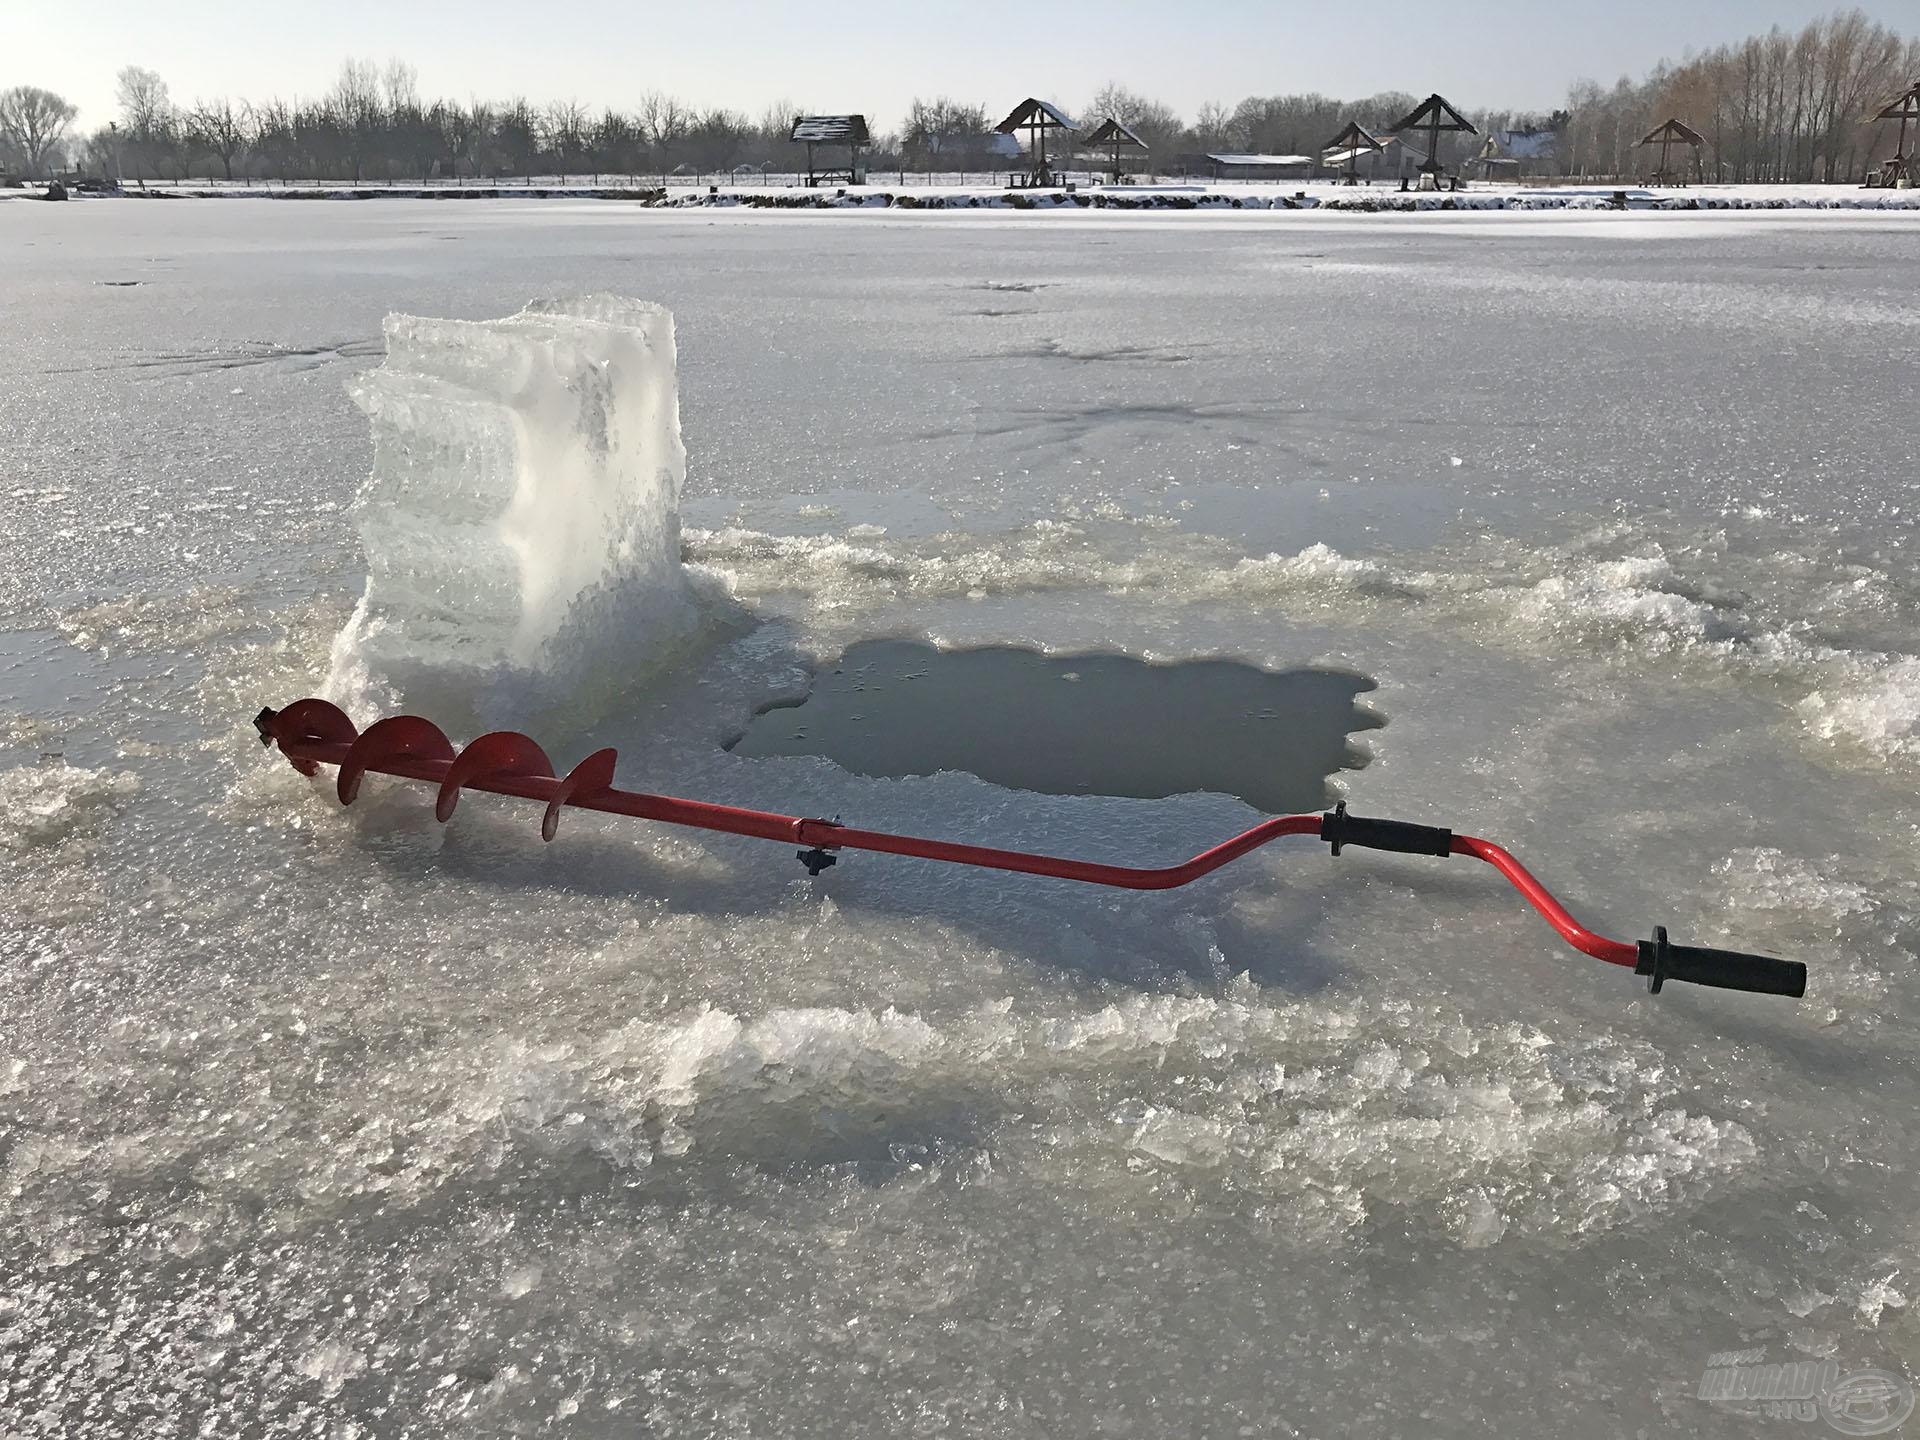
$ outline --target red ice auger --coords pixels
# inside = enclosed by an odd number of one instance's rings
[[[342,804],[352,804],[369,770],[438,786],[436,817],[449,821],[465,788],[544,803],[543,839],[554,839],[561,810],[572,807],[799,845],[798,859],[814,877],[836,863],[837,851],[864,850],[1137,890],[1181,887],[1282,836],[1312,835],[1328,843],[1334,856],[1349,845],[1407,854],[1472,856],[1495,867],[1573,948],[1646,977],[1654,993],[1668,980],[1800,998],[1805,992],[1806,967],[1801,963],[1725,950],[1672,944],[1663,926],[1639,943],[1613,940],[1587,930],[1506,850],[1488,841],[1432,826],[1353,816],[1340,803],[1331,813],[1275,816],[1185,862],[1161,868],[1137,868],[864,830],[826,821],[622,790],[612,785],[617,754],[611,749],[596,750],[560,777],[541,747],[527,735],[503,730],[482,735],[458,751],[432,722],[408,714],[381,719],[360,733],[346,714],[327,701],[308,697],[277,711],[266,707],[253,720],[263,745],[276,745],[297,770],[312,777],[322,764],[338,766],[337,791]]]

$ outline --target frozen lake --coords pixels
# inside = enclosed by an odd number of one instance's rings
[[[604,203],[89,203],[0,206],[0,1407],[21,1435],[1704,1435],[1825,1432],[1695,1397],[1716,1353],[1917,1371],[1915,1153],[1920,1141],[1920,577],[1913,542],[1920,218],[1861,214],[1327,216],[643,213]],[[891,779],[722,746],[852,645],[881,639],[1334,669],[1370,678],[1364,766],[1333,778],[1357,812],[1452,826],[1508,844],[1594,928],[1806,959],[1805,1001],[1643,983],[1565,949],[1485,866],[1279,844],[1185,890],[1137,895],[858,854],[811,882],[783,847],[573,814],[548,848],[528,806],[472,795],[446,828],[419,787],[377,784],[349,816],[254,742],[250,716],[316,690],[368,568],[347,511],[372,457],[344,380],[379,361],[384,314],[495,318],[536,297],[594,290],[662,301],[678,319],[687,557],[726,578],[735,613],[591,728],[539,730],[557,762],[616,744],[626,786],[1143,865],[1185,858],[1256,818],[1235,798],[1029,794],[953,772]]]

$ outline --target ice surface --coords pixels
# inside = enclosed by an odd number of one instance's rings
[[[1753,1436],[1774,1421],[1696,1398],[1711,1353],[1739,1349],[1899,1370],[1912,1364],[1920,1138],[1920,589],[1910,513],[1920,434],[1886,360],[1915,324],[1911,216],[1844,215],[777,215],[493,205],[99,205],[8,208],[0,356],[0,1093],[0,1414],[24,1436],[986,1435]],[[746,759],[722,749],[769,694],[803,694],[813,667],[867,637],[1347,668],[1378,678],[1370,765],[1340,778],[1354,808],[1492,835],[1601,929],[1791,955],[1814,966],[1805,1003],[1642,984],[1561,948],[1483,866],[1281,845],[1183,891],[1129,895],[866,855],[809,882],[785,848],[579,814],[545,847],[525,806],[473,794],[444,828],[420,788],[373,780],[351,813],[259,750],[246,719],[320,685],[370,569],[347,512],[377,457],[341,380],[379,362],[385,314],[505,315],[532,294],[636,291],[670,305],[678,323],[687,561],[724,575],[749,623],[674,651],[667,631],[588,630],[585,644],[671,657],[585,729],[527,722],[561,765],[611,743],[630,785],[1107,860],[1182,858],[1251,821],[1237,801],[1020,795],[963,775],[863,778],[815,757]],[[522,355],[551,449],[498,442],[484,469],[436,469],[416,508],[370,538],[408,645],[364,651],[477,705],[517,706],[521,621],[562,634],[603,560],[562,545],[538,605],[504,546],[474,565],[432,537],[498,535],[520,459],[581,454],[554,367]],[[405,585],[403,542],[475,607],[439,613]],[[467,401],[504,433],[533,425],[482,384]],[[455,325],[472,345],[520,355],[517,332]],[[399,379],[459,390],[411,358]]]
[[[352,394],[374,426],[374,468],[354,507],[369,570],[366,593],[335,647],[330,691],[365,718],[403,694],[411,706],[504,724],[563,708],[590,716],[608,696],[666,664],[698,625],[699,609],[680,558],[679,503],[686,459],[680,435],[673,320],[662,306],[609,295],[535,302],[508,319],[483,323],[389,315],[385,363],[355,380]]]
[[[91,770],[57,762],[39,766],[24,766],[0,771],[0,850],[23,852],[42,849],[53,850],[94,835],[140,788],[135,775]]]

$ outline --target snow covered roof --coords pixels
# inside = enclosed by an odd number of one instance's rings
[[[1115,118],[1109,117],[1091,132],[1082,138],[1082,143],[1090,146],[1121,147],[1136,147],[1144,150],[1148,148],[1143,140],[1134,132]]]
[[[1556,131],[1544,130],[1512,130],[1490,132],[1484,152],[1487,158],[1501,158],[1515,160],[1533,160],[1552,159],[1556,153],[1558,136]]]
[[[1703,147],[1706,143],[1705,137],[1698,132],[1677,119],[1669,119],[1651,131],[1637,143],[1643,147],[1663,143],[1682,143]]]
[[[870,143],[869,127],[863,114],[834,116],[814,116],[800,117],[794,125],[790,137],[792,142],[865,145]]]
[[[997,129],[1001,133],[1011,133],[1017,129],[1037,124],[1042,129],[1052,128],[1077,129],[1077,124],[1053,103],[1029,97],[1020,103]]]
[[[1360,153],[1384,149],[1383,142],[1354,120],[1323,147],[1323,150],[1341,149],[1343,159],[1350,153]]]
[[[1206,159],[1218,165],[1232,167],[1240,166],[1253,167],[1315,165],[1313,157],[1302,155],[1291,155],[1229,152],[1225,153],[1208,153]]]
[[[1430,96],[1399,122],[1387,127],[1393,131],[1398,132],[1429,128],[1478,135],[1477,129],[1454,107],[1436,92]]]
[[[1920,117],[1920,80],[1907,90],[1892,100],[1872,118],[1876,120],[1897,119]]]

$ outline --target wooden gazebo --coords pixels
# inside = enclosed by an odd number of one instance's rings
[[[1659,163],[1650,178],[1652,185],[1685,185],[1684,175],[1676,175],[1670,167],[1671,146],[1683,143],[1693,149],[1696,176],[1701,173],[1701,155],[1706,142],[1704,136],[1676,118],[1670,118],[1637,142],[1636,148],[1658,145],[1660,149]]]
[[[1109,152],[1111,163],[1109,172],[1113,185],[1122,183],[1122,151],[1137,150],[1143,158],[1148,154],[1148,146],[1138,135],[1116,118],[1108,117],[1082,138],[1081,143],[1090,150]]]
[[[805,116],[797,119],[790,134],[792,143],[805,143],[807,160],[807,184],[812,187],[824,183],[842,182],[853,186],[861,183],[860,152],[870,145],[870,132],[864,114],[834,116]],[[820,170],[816,165],[816,146],[847,146],[850,161],[845,169]]]
[[[1345,161],[1343,183],[1354,186],[1358,181],[1357,165],[1360,155],[1369,154],[1376,157],[1385,151],[1384,143],[1354,120],[1348,124],[1339,134],[1322,147],[1322,157]]]
[[[1425,131],[1427,138],[1427,156],[1418,168],[1421,174],[1433,176],[1434,188],[1439,189],[1445,173],[1444,163],[1440,157],[1440,136],[1444,133],[1463,133],[1476,136],[1480,133],[1460,112],[1436,92],[1390,128],[1393,132]]]
[[[1061,131],[1070,136],[1079,128],[1060,108],[1049,102],[1029,97],[1019,104],[996,129],[997,133],[1017,136],[1023,128],[1027,131],[1028,151],[1028,169],[1024,177],[1015,182],[1031,186],[1049,186],[1057,183],[1047,160],[1047,136],[1050,131]]]
[[[1875,114],[1873,118],[1876,122],[1898,120],[1899,124],[1894,155],[1881,164],[1877,181],[1870,177],[1868,183],[1890,188],[1912,184],[1917,157],[1908,155],[1906,150],[1908,125],[1920,118],[1920,80],[1913,85]]]

